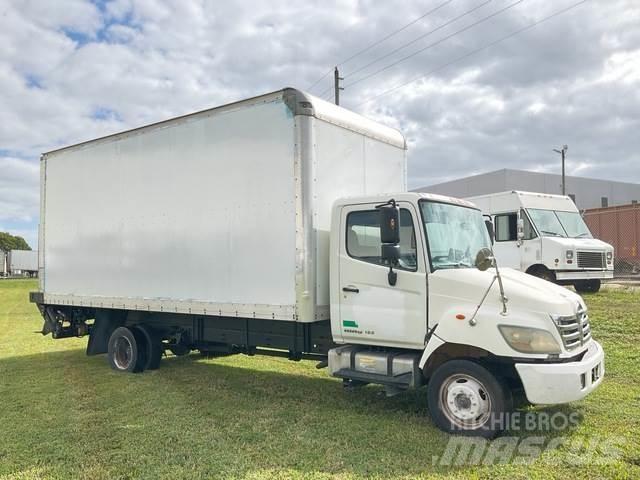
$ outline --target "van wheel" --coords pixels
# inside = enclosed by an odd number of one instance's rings
[[[556,277],[554,273],[550,270],[543,266],[538,267],[528,273],[534,276],[550,282],[555,283],[556,281]]]
[[[578,281],[574,283],[574,287],[577,292],[584,293],[595,293],[599,291],[601,286],[601,279],[592,279],[588,280]]]
[[[451,433],[489,438],[495,437],[506,423],[507,418],[506,414],[512,410],[512,403],[511,392],[505,387],[503,383],[484,367],[474,362],[466,360],[451,360],[438,367],[430,378],[427,388],[428,405],[430,413],[434,422],[441,430]]]
[[[126,327],[117,327],[111,335],[108,344],[108,360],[112,368],[117,371],[135,373],[142,371],[146,360],[143,347],[141,348],[144,343],[144,339],[139,331],[130,329]]]
[[[139,325],[133,328],[139,332],[144,340],[141,346],[145,354],[145,362],[143,366],[143,370],[155,370],[159,368],[163,352],[163,345],[160,336],[151,328],[143,325]]]

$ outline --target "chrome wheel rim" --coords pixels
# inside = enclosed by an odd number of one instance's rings
[[[476,429],[482,426],[486,423],[490,416],[492,403],[491,398],[485,386],[475,378],[469,375],[463,374],[456,374],[447,378],[443,383],[440,389],[440,402],[442,411],[451,424],[461,429],[468,430]]]
[[[121,370],[126,370],[130,366],[133,356],[133,348],[131,343],[129,339],[123,336],[117,338],[114,345],[114,354],[113,356],[116,367]]]

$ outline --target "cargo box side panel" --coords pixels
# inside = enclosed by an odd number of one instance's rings
[[[329,306],[329,247],[331,223],[331,209],[335,200],[342,197],[356,196],[406,191],[406,149],[322,120],[315,120],[316,157],[316,197],[314,227],[316,231],[317,263],[316,301],[319,307]],[[328,319],[328,308],[323,308],[326,313]]]
[[[280,99],[213,114],[188,117],[149,130],[135,131],[126,136],[49,154],[46,159],[46,207],[44,227],[46,284],[44,292],[52,298],[124,299],[127,306],[143,309],[183,309],[190,305],[223,310],[250,316],[258,309],[265,316],[292,316],[295,303],[295,203],[293,167],[294,139],[293,115]]]

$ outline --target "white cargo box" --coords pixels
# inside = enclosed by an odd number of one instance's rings
[[[7,259],[7,267],[9,272],[38,272],[38,252],[29,250],[12,250],[8,252]]]
[[[338,197],[406,191],[405,139],[399,132],[294,89],[284,90],[173,119],[46,153],[41,160],[40,288],[46,304],[74,305],[313,322],[329,317],[329,233],[331,205]]]

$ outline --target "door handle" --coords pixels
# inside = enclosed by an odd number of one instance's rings
[[[359,293],[359,289],[357,287],[351,286],[347,286],[342,288],[343,292]]]

